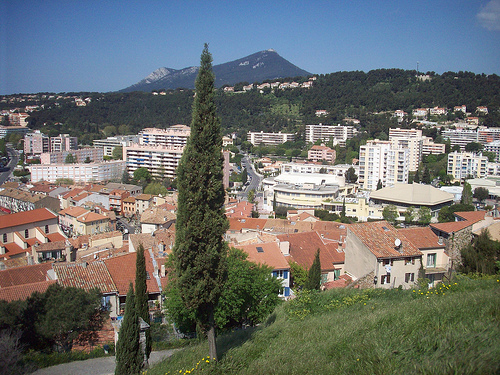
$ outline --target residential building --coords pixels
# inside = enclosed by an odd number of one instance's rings
[[[41,155],[39,154],[50,152],[50,137],[40,132],[41,131],[36,129],[34,133],[29,133],[24,136],[24,151],[25,155]]]
[[[370,219],[379,220],[383,218],[383,205],[374,203],[368,199],[363,197],[347,197],[344,199],[326,200],[322,202],[322,209],[335,213],[339,215],[342,213],[345,207],[345,215],[348,217],[356,217],[359,222],[367,221]]]
[[[417,282],[423,254],[403,233],[397,230],[385,221],[351,224],[347,229],[347,237],[345,247],[345,272],[362,287],[389,288],[401,287],[405,289],[412,288]]]
[[[448,158],[447,173],[453,176],[457,180],[461,180],[465,178],[481,178],[486,176],[487,172],[487,168],[488,158],[481,153],[463,152],[458,152],[456,151],[448,154]]]
[[[280,133],[282,132],[274,133],[266,133],[262,131],[260,132],[248,132],[247,136],[247,140],[255,146],[262,144],[267,145],[277,145],[282,144],[288,141],[294,141],[296,135],[289,133]]]
[[[184,147],[190,134],[190,126],[182,125],[178,124],[165,129],[155,128],[146,128],[141,131],[138,135],[139,140],[139,144],[144,145],[157,146],[155,145],[167,146],[180,147]]]
[[[28,123],[27,120],[29,116],[29,114],[27,113],[19,112],[9,113],[9,120],[10,124],[14,127],[22,127],[27,128]]]
[[[78,141],[77,137],[72,137],[67,134],[60,134],[59,136],[50,138],[50,152],[58,152],[74,150],[78,150]]]
[[[417,118],[421,118],[423,119],[427,118],[428,113],[428,109],[426,108],[417,108],[419,109],[415,109],[412,111],[412,115]]]
[[[430,229],[439,237],[443,239],[445,246],[445,250],[450,259],[449,269],[450,268],[455,270],[461,261],[461,250],[466,246],[470,245],[472,238],[472,227],[474,223],[470,221],[454,221],[456,222],[438,223],[434,223],[430,224]]]
[[[0,125],[0,139],[2,139],[11,134],[20,134],[23,136],[28,133],[30,132],[30,128],[23,126],[6,126]]]
[[[43,180],[54,183],[59,179],[70,179],[76,182],[81,182],[86,183],[94,181],[103,181],[120,180],[126,167],[126,162],[121,160],[115,160],[113,161],[85,163],[67,164],[34,164],[29,167],[31,174],[31,181],[35,182]]]
[[[293,162],[289,163],[285,163],[281,164],[281,174],[290,173],[319,174],[324,171],[328,174],[334,175],[340,178],[344,178],[346,173],[349,168],[354,168],[356,175],[359,175],[359,165],[344,164],[328,165],[323,165],[315,163],[306,163]],[[337,181],[342,184],[344,180],[340,179]]]
[[[127,166],[127,171],[131,176],[135,170],[142,167],[147,168],[153,177],[160,177],[175,178],[176,173],[176,169],[183,152],[183,146],[144,145],[137,144],[133,144],[124,148],[124,154],[123,156]]]
[[[143,215],[144,211],[151,207],[153,204],[154,196],[150,194],[141,194],[137,196],[135,196],[135,212],[139,215]]]
[[[55,212],[59,211],[60,207],[60,203],[59,199],[47,195],[35,194],[18,189],[6,188],[0,191],[0,206],[7,210],[6,212],[13,213],[25,211],[29,211],[41,208],[47,208]]]
[[[444,139],[449,139],[451,146],[458,145],[462,151],[467,144],[473,142],[478,142],[478,135],[477,131],[472,130],[460,129],[448,129],[442,131],[442,135]]]
[[[362,188],[369,190],[376,190],[379,180],[385,186],[389,186],[398,183],[407,183],[410,165],[409,150],[406,148],[394,148],[391,141],[369,140],[366,145],[360,146],[359,160],[359,183]]]
[[[138,143],[140,138],[136,135],[122,135],[120,136],[107,137],[106,139],[96,140],[93,141],[93,145],[103,149],[103,155],[105,156],[112,157],[113,151],[116,147],[121,147],[123,148],[132,144],[133,143]]]
[[[111,210],[113,210],[118,213],[121,213],[123,209],[123,200],[128,197],[130,196],[130,192],[127,191],[122,189],[113,189],[109,194],[109,205]]]
[[[40,155],[40,160],[41,164],[62,164],[66,163],[66,159],[70,153],[77,163],[84,163],[87,159],[93,162],[102,162],[104,154],[102,148],[94,148],[89,147],[76,150],[56,152],[45,152]]]
[[[500,140],[497,140],[486,143],[484,146],[484,151],[491,152],[495,153],[496,156],[495,161],[499,162],[500,160]]]
[[[308,149],[308,160],[311,160],[316,162],[319,161],[324,161],[328,162],[333,163],[335,162],[336,154],[335,150],[332,149],[323,145],[313,145],[309,151]]]
[[[498,141],[500,140],[500,128],[498,127],[488,127],[480,126],[482,127],[478,127],[477,131],[478,137],[478,142],[482,144],[483,146],[489,143],[489,142]]]
[[[445,144],[435,143],[434,142],[431,137],[427,137],[423,136],[422,139],[422,155],[438,154],[436,155],[442,154],[446,152],[446,146]]]
[[[165,207],[157,206],[152,206],[144,211],[140,217],[141,227],[141,233],[153,233],[160,229],[169,229],[171,225],[175,224],[176,217],[176,213],[172,211]]]
[[[306,125],[306,141],[308,142],[315,143],[319,140],[325,141],[334,140],[334,144],[340,144],[341,146],[345,146],[345,141],[354,137],[354,136],[357,131],[354,126],[346,126],[338,124],[336,125],[324,125],[322,123],[318,124],[314,124]]]
[[[74,234],[79,235],[91,235],[106,232],[113,230],[109,217],[78,207],[70,207],[59,212],[59,220],[61,227],[72,235]]]
[[[122,200],[122,202],[123,214],[128,217],[133,216],[136,212],[135,196],[130,196]]]
[[[291,295],[290,271],[290,267],[284,254],[281,252],[280,247],[275,241],[270,243],[264,243],[244,245],[237,245],[235,247],[241,250],[248,255],[247,261],[268,266],[272,269],[272,276],[282,280],[282,287],[279,293],[280,296],[286,298]]]

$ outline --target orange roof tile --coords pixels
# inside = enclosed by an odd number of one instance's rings
[[[403,233],[415,246],[421,250],[423,249],[438,248],[443,248],[445,247],[444,243],[438,244],[439,237],[434,233],[430,227],[414,227],[408,228],[398,229],[398,232]]]
[[[24,225],[30,223],[34,223],[57,218],[57,216],[48,209],[46,208],[37,209],[28,211],[24,211],[12,214],[0,216],[0,229],[9,228],[17,226]]]
[[[405,237],[403,233],[398,231],[386,221],[379,221],[377,222],[370,222],[355,224],[351,224],[348,229],[348,236],[353,234],[378,258],[389,258],[409,256],[418,256],[422,254],[414,244]],[[395,248],[395,239],[400,239],[402,244],[399,250]]]
[[[57,275],[59,284],[65,287],[73,287],[85,289],[87,291],[97,287],[102,293],[109,293],[117,291],[117,287],[113,281],[109,272],[104,262],[100,261],[96,261],[91,263],[54,263],[53,268]]]
[[[0,288],[2,288],[17,285],[21,285],[44,281],[48,280],[47,279],[47,271],[52,268],[52,263],[44,263],[40,264],[18,267],[0,271]]]
[[[58,212],[60,213],[57,214],[62,215],[67,215],[75,218],[80,216],[88,212],[90,212],[89,211],[82,207],[76,206],[74,207],[69,207]]]
[[[430,224],[430,227],[438,230],[442,232],[450,234],[464,229],[470,226],[474,223],[467,221],[455,221],[457,222],[438,223],[434,224]]]
[[[274,269],[289,269],[289,265],[285,257],[281,252],[279,247],[277,243],[274,242],[270,243],[262,243],[236,246],[234,247],[244,251],[248,256],[248,260],[255,263],[259,264],[263,264],[268,266]]]
[[[262,230],[264,227],[267,221],[267,219],[252,218],[243,218],[245,219],[237,218],[229,218],[229,222],[230,226],[229,230],[234,230],[239,231],[243,229],[257,229]]]
[[[486,211],[482,211],[454,212],[454,215],[458,217],[468,221],[473,224],[474,223],[478,222],[485,219],[485,217]]]
[[[92,212],[89,212],[77,218],[78,221],[85,223],[97,221],[102,220],[109,220],[109,218],[103,215]]]
[[[56,280],[50,280],[46,281],[42,281],[23,285],[18,285],[2,288],[0,288],[0,300],[4,300],[8,302],[19,300],[25,300],[29,298],[34,292],[42,293],[46,291],[49,286],[56,283]]]

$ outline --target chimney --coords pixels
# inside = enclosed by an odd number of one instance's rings
[[[279,247],[281,251],[284,256],[288,256],[290,255],[289,248],[289,242],[287,241],[281,241],[283,242],[278,242]]]

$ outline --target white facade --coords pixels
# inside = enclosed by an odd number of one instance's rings
[[[190,126],[182,125],[178,124],[165,129],[155,128],[147,128],[142,130],[139,134],[139,144],[152,146],[159,145],[164,146],[183,147],[186,145],[188,137],[190,136]]]
[[[407,183],[410,164],[409,152],[408,148],[393,148],[392,141],[387,141],[371,140],[365,146],[360,146],[359,161],[360,168],[359,173],[359,184],[365,189],[372,190],[376,190],[379,179],[385,187],[398,183]]]
[[[461,179],[470,177],[477,178],[485,177],[487,173],[487,168],[488,158],[480,153],[460,152],[455,151],[455,152],[448,154],[448,160],[447,173],[451,175],[456,179]]]
[[[289,133],[280,133],[282,132],[274,133],[267,133],[260,131],[262,132],[248,132],[247,136],[247,140],[255,146],[260,144],[271,145],[277,145],[282,144],[288,141],[294,141],[296,135]]]
[[[468,143],[474,142],[478,142],[478,135],[477,131],[471,130],[458,129],[454,130],[443,130],[442,135],[444,139],[449,139],[452,146],[457,145],[459,146],[462,151]]]
[[[176,169],[183,152],[184,147],[176,146],[160,146],[162,145],[151,146],[136,144],[124,148],[123,156],[127,166],[128,173],[132,175],[136,169],[143,167],[147,168],[150,173],[155,177],[161,177],[174,178],[176,174]]]
[[[356,130],[353,126],[333,125],[325,125],[321,124],[316,124],[306,125],[306,141],[309,142],[314,143],[319,140],[327,141],[331,139],[337,140],[341,144],[345,145],[345,141],[354,137]]]
[[[125,147],[130,145],[133,143],[138,143],[138,136],[134,135],[130,135],[126,136],[119,136],[109,137],[105,139],[97,140],[93,140],[93,146],[103,148],[103,152],[104,156],[112,157],[113,150],[117,147]]]
[[[110,162],[69,164],[49,164],[31,165],[29,168],[31,172],[31,182],[37,182],[42,180],[54,183],[58,179],[64,178],[73,180],[75,182],[100,182],[121,179],[126,163],[123,161],[108,161]]]

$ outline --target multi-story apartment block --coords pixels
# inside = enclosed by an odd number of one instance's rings
[[[359,184],[365,189],[372,190],[376,190],[379,179],[384,187],[398,183],[407,183],[410,164],[409,152],[408,148],[394,148],[393,143],[390,141],[371,140],[365,145],[360,147],[359,160]]]
[[[443,139],[449,139],[451,146],[458,145],[462,151],[465,147],[468,143],[474,142],[478,142],[478,135],[477,131],[472,130],[458,129],[455,130],[449,129],[447,130],[443,130],[442,133]]]
[[[248,132],[247,136],[247,140],[255,146],[260,144],[269,145],[277,145],[282,144],[288,141],[294,141],[296,135],[289,133],[280,133],[282,132],[274,133],[266,133],[262,131],[260,132]]]
[[[394,137],[390,137],[390,141],[394,149],[408,149],[409,161],[409,171],[417,171],[422,158],[422,148],[423,142],[422,138],[414,138],[398,137],[392,136]]]
[[[321,124],[316,124],[306,125],[306,141],[313,143],[317,142],[318,140],[327,141],[331,139],[342,145],[345,145],[345,141],[354,137],[356,130],[354,126],[332,125],[325,125]]]
[[[42,133],[38,129],[33,133],[29,133],[24,136],[24,152],[26,155],[30,155],[46,153],[50,152],[50,137]]]
[[[448,158],[447,173],[451,175],[458,180],[472,176],[472,178],[481,178],[487,175],[487,168],[488,158],[481,153],[461,152],[455,152],[448,154]]]
[[[418,129],[410,129],[392,128],[394,129],[389,129],[389,138],[393,137],[412,138],[421,138],[422,136],[422,130]]]
[[[74,158],[76,158],[77,163],[83,163],[88,159],[93,162],[103,162],[103,148],[84,148],[70,151],[54,152],[46,152],[41,154],[40,158],[41,164],[63,164],[69,154],[72,154]]]
[[[427,137],[423,136],[422,139],[423,139],[422,146],[422,155],[439,154],[445,153],[446,148],[446,144],[434,143],[434,142],[431,137]]]
[[[484,151],[491,152],[495,153],[496,155],[495,161],[500,161],[500,140],[496,140],[485,144],[484,147]]]
[[[0,125],[0,139],[5,138],[7,135],[15,133],[16,134],[20,134],[24,136],[26,134],[31,130],[27,127],[23,126],[6,126]]]
[[[93,141],[93,146],[102,148],[104,156],[112,157],[113,151],[116,147],[125,147],[130,145],[133,143],[138,143],[140,138],[136,135],[124,135],[126,136],[121,136],[107,137],[106,139],[96,140]]]
[[[77,137],[70,137],[69,134],[60,134],[59,136],[50,138],[50,152],[59,152],[73,150],[78,150],[78,141]]]
[[[308,160],[316,161],[320,161],[320,160],[334,163],[336,156],[336,151],[330,148],[323,145],[313,145],[311,149],[308,152]]]
[[[153,146],[157,145],[166,146],[182,147],[186,145],[188,138],[190,134],[190,126],[182,125],[178,124],[170,127],[166,129],[152,128],[147,128],[142,130],[139,134],[139,144],[142,145]]]
[[[326,174],[332,174],[338,177],[342,178],[336,181],[343,184],[343,179],[346,173],[349,168],[354,168],[356,175],[359,175],[359,165],[344,164],[330,165],[325,165],[309,163],[286,163],[281,165],[281,173],[297,173],[318,174],[322,171],[326,171]]]
[[[126,166],[126,162],[121,160],[115,161],[86,163],[68,164],[47,164],[31,165],[29,168],[31,172],[31,182],[37,182],[42,180],[54,183],[57,179],[70,179],[76,182],[107,181],[121,179]]]
[[[155,177],[165,178],[174,178],[178,164],[183,152],[183,146],[172,146],[150,145],[133,144],[124,148],[123,156],[127,166],[128,173],[132,175],[136,169],[143,167],[147,168],[150,173]]]
[[[479,127],[477,130],[477,134],[478,142],[484,145],[488,144],[487,143],[495,141],[500,140],[500,128],[496,127],[492,127],[488,128],[484,127]]]

